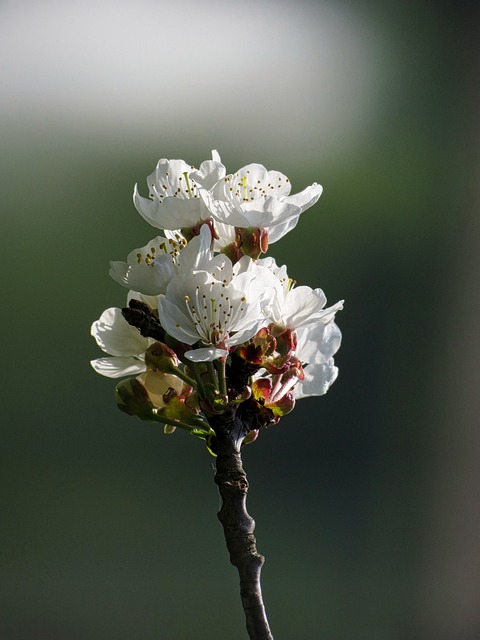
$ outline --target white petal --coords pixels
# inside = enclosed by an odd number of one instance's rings
[[[238,170],[235,174],[235,176],[241,178],[246,177],[248,181],[257,182],[260,180],[260,184],[261,183],[267,180],[268,182],[268,172],[265,166],[258,163],[251,163],[243,167]]]
[[[228,350],[212,347],[205,348],[200,348],[192,350],[186,352],[185,355],[190,361],[195,362],[201,362],[212,361],[228,355]]]
[[[129,306],[130,300],[137,300],[146,304],[153,310],[158,308],[158,302],[161,296],[160,295],[154,296],[146,295],[136,291],[130,290],[127,295],[127,306]]]
[[[317,314],[315,314],[315,319],[320,320],[325,323],[332,321],[335,316],[336,312],[343,309],[344,301],[342,300],[335,304],[330,307],[323,309]],[[317,291],[323,293],[320,289],[314,289],[317,293]]]
[[[316,203],[322,194],[323,188],[322,186],[316,183],[314,183],[302,191],[286,198],[285,197],[285,201],[300,207],[302,212]]]
[[[211,211],[214,218],[223,223],[244,228],[248,227],[263,228],[269,228],[275,225],[283,223],[292,217],[298,216],[302,210],[297,206],[286,202],[282,202],[271,196],[237,205],[231,203],[217,200],[213,202]]]
[[[165,406],[163,396],[168,390],[170,388],[174,389],[177,393],[181,393],[184,385],[183,381],[175,375],[148,370],[137,378],[143,384],[149,395],[152,402],[158,407]]]
[[[136,209],[140,214],[148,223],[157,228],[174,230],[179,228],[195,226],[204,220],[210,215],[201,198],[197,197],[187,199],[178,197],[168,196],[161,202],[157,199],[153,200],[140,196],[137,185],[135,185],[133,198]]]
[[[218,252],[235,241],[235,228],[232,226],[223,224],[217,220],[214,221],[214,227],[219,239],[215,239],[214,244],[214,250]]]
[[[258,331],[264,326],[266,326],[266,322],[264,318],[263,320],[258,320],[252,325],[249,328],[245,328],[237,332],[226,340],[226,344],[229,346],[234,346],[242,344],[253,338]]]
[[[329,360],[339,349],[341,342],[341,332],[337,325],[332,321],[326,324],[319,320],[318,322],[304,326],[297,331],[298,342],[296,352],[297,357],[303,362],[314,364],[323,364]]]
[[[112,279],[123,286],[128,286],[128,283],[126,277],[128,269],[128,265],[126,262],[118,261],[110,261],[110,267],[109,274]]]
[[[182,199],[174,197],[167,197],[159,206],[157,214],[157,218],[162,228],[171,230],[188,227],[192,227],[198,225],[211,215],[200,197],[196,197],[188,199]]]
[[[110,262],[110,269],[109,273],[112,278],[127,288],[149,296],[153,296],[165,293],[168,284],[171,280],[175,272],[175,268],[172,262],[171,256],[163,254],[149,264],[143,262],[139,264],[130,265],[120,262]]]
[[[110,378],[117,378],[125,376],[131,376],[139,374],[146,370],[145,364],[143,361],[133,357],[125,356],[118,356],[120,357],[101,358],[91,361],[91,365],[97,373]]]
[[[300,213],[298,216],[291,217],[287,221],[269,228],[268,233],[268,241],[270,245],[276,242],[283,237],[297,225],[299,218]]]
[[[109,308],[103,312],[100,318],[92,324],[91,330],[91,334],[95,339],[102,350],[111,355],[116,356],[130,356],[144,353],[152,341],[142,336],[139,331],[125,320],[120,308]]]
[[[282,173],[278,171],[274,170],[270,170],[267,174],[267,187],[272,184],[275,188],[273,192],[276,198],[284,200],[283,199],[290,194],[291,184],[288,178]]]
[[[212,238],[210,228],[205,224],[201,226],[199,235],[193,238],[181,252],[180,257],[180,268],[182,273],[190,273],[196,270],[203,269],[212,258],[211,246]]]
[[[338,368],[334,366],[332,358],[327,364],[311,364],[304,368],[305,377],[303,381],[299,381],[293,389],[294,398],[299,399],[310,396],[320,396],[325,394],[336,379],[338,375]]]
[[[313,290],[307,286],[299,286],[289,291],[286,296],[281,310],[283,321],[288,328],[294,329],[302,325],[314,321],[315,317],[322,309],[326,301],[326,299],[321,290]]]
[[[212,189],[217,182],[225,177],[226,173],[225,167],[221,161],[220,156],[216,150],[212,150],[212,160],[203,161],[198,170],[190,173],[190,177],[200,185],[206,189]]]
[[[140,214],[147,222],[153,226],[158,228],[162,228],[161,224],[157,221],[157,210],[160,203],[144,197],[139,195],[137,183],[134,188],[133,200],[135,207]]]
[[[160,322],[167,333],[181,342],[191,345],[198,341],[200,337],[197,332],[194,324],[191,319],[186,316],[177,306],[165,298],[159,299],[159,316]]]

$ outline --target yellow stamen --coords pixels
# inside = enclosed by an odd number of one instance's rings
[[[241,182],[243,186],[244,196],[244,201],[248,201],[248,197],[247,180],[246,176],[245,176],[241,178]]]
[[[193,196],[189,181],[188,172],[184,172],[183,174],[185,178],[187,184],[188,194],[189,192],[189,197],[192,198]]]

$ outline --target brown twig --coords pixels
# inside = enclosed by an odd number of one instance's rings
[[[222,504],[218,517],[223,526],[227,546],[231,562],[238,570],[240,578],[240,588],[241,598],[246,617],[246,627],[251,640],[273,640],[263,602],[260,580],[264,557],[257,552],[254,533],[255,522],[246,509],[246,499],[248,484],[245,472],[242,466],[240,451],[241,443],[246,432],[245,426],[239,418],[235,417],[231,423],[227,425],[215,425],[217,461],[215,478],[222,500]]]

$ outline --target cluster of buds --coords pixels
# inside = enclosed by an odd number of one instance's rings
[[[278,267],[273,257],[263,257],[269,246],[295,227],[302,212],[317,202],[323,189],[317,183],[292,196],[288,178],[277,171],[267,171],[262,165],[251,164],[228,176],[217,152],[197,170],[182,160],[160,160],[155,171],[148,178],[149,198],[142,197],[135,186],[134,203],[142,217],[165,234],[132,251],[125,262],[111,262],[110,275],[129,290],[125,308],[108,308],[92,326],[92,334],[106,355],[91,362],[97,373],[113,378],[126,378],[115,388],[119,409],[145,420],[162,423],[168,435],[180,427],[203,439],[214,454],[215,426],[234,417],[244,424],[243,443],[253,442],[262,428],[275,423],[294,408],[296,400],[308,396],[324,394],[338,376],[333,357],[340,345],[341,333],[333,319],[343,302],[328,307],[322,290],[298,285],[288,277],[285,266]]]

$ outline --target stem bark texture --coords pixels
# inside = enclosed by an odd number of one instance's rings
[[[245,432],[244,427],[239,419],[235,418],[229,429],[215,429],[217,437],[217,460],[215,480],[222,499],[222,506],[217,515],[223,527],[231,562],[239,572],[241,598],[246,618],[246,627],[251,640],[273,640],[263,602],[260,580],[264,557],[258,553],[254,534],[255,522],[246,509],[246,498],[248,490],[247,478],[241,462],[240,448]]]

